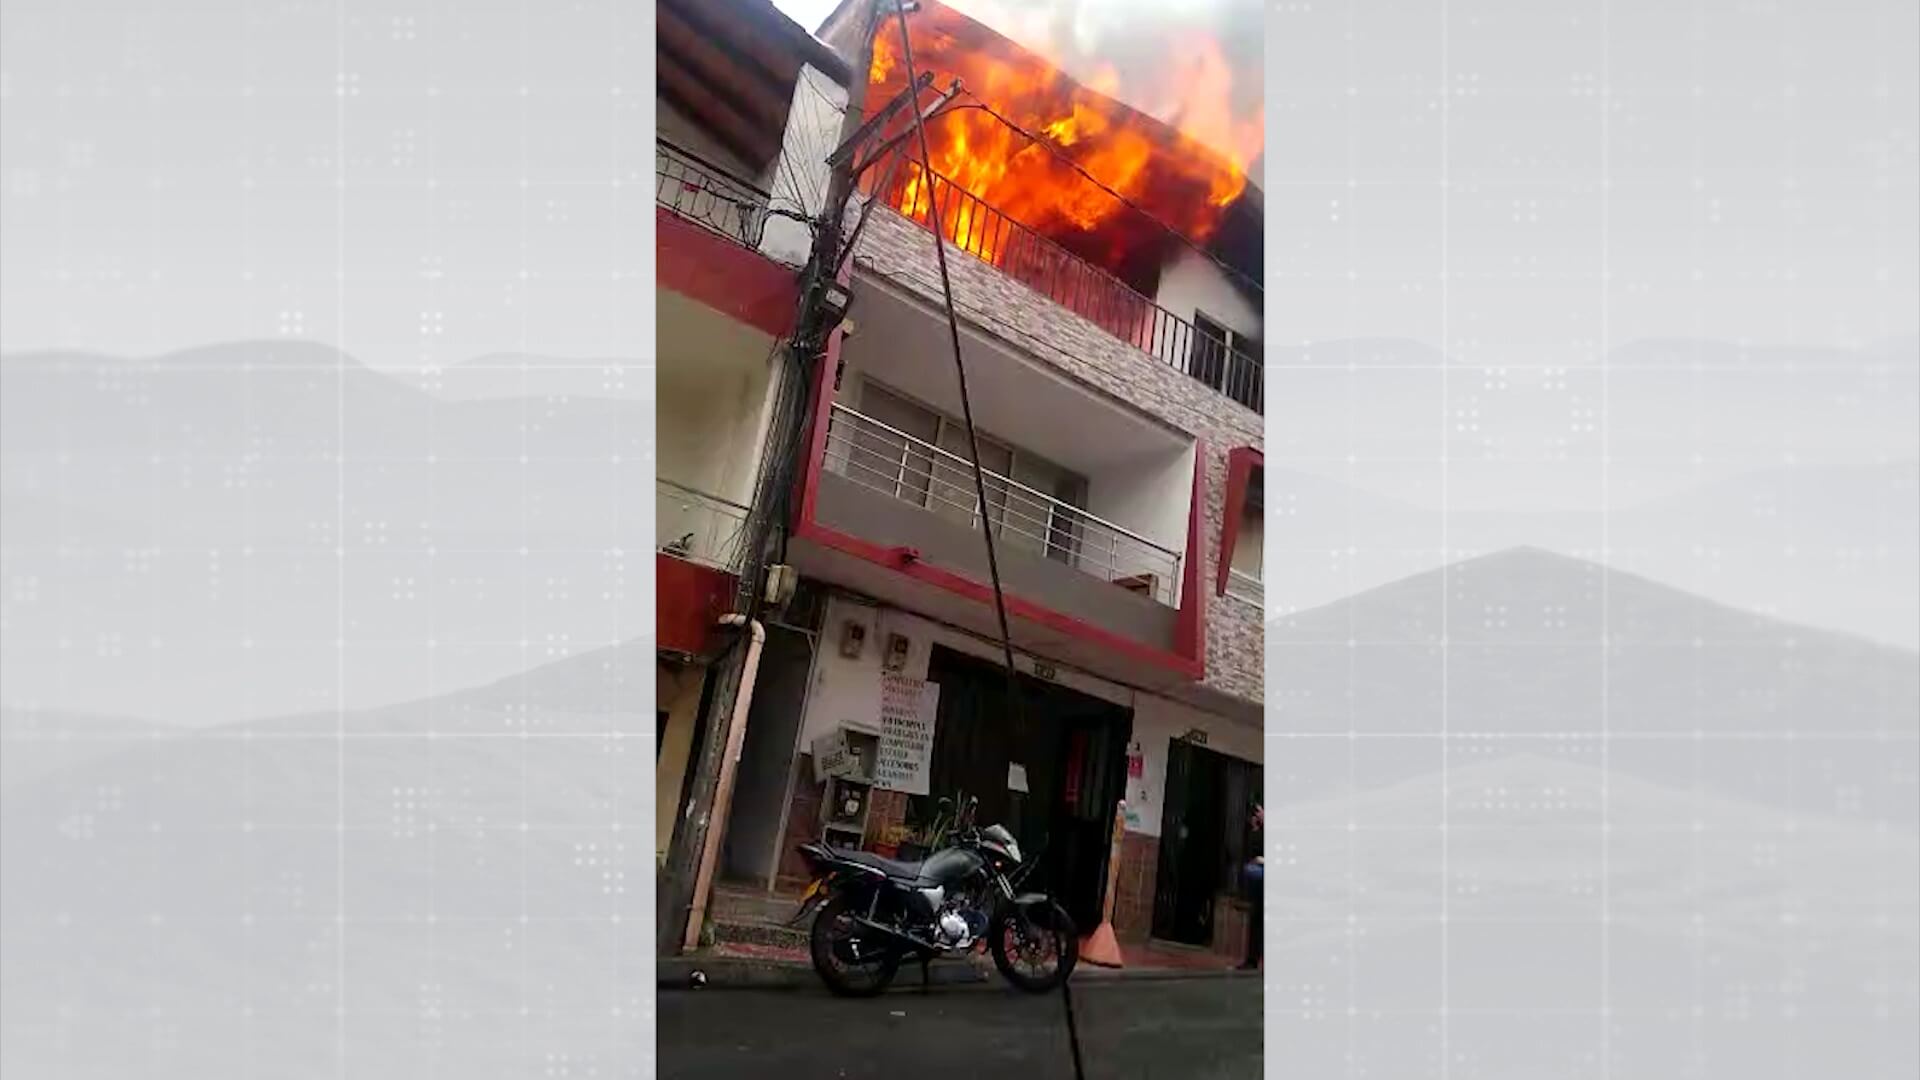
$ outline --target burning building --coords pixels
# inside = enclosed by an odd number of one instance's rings
[[[1263,134],[1260,114],[1235,122],[1219,77],[1225,65],[1216,44],[1201,35],[1183,43],[1185,55],[1170,59],[1168,81],[1197,73],[1176,106],[1174,123],[1162,123],[1110,97],[1100,87],[1077,84],[1045,60],[952,9],[930,1],[909,19],[916,68],[934,74],[936,88],[960,79],[964,97],[928,125],[933,174],[968,195],[954,209],[950,240],[976,256],[999,264],[1012,247],[984,218],[977,201],[1108,272],[1142,294],[1154,294],[1164,262],[1188,242],[1205,245],[1219,233],[1247,189],[1246,166],[1259,155]],[[875,33],[866,102],[870,114],[904,90],[907,80],[896,18],[888,18]],[[925,221],[933,194],[917,163],[898,169],[883,197],[902,214]],[[1103,89],[1118,89],[1118,77],[1108,68]]]
[[[907,19],[916,69],[964,89],[929,120],[930,170],[897,116],[860,149],[848,225],[859,224],[844,284],[852,303],[804,388],[809,413],[782,556],[802,582],[768,637],[745,730],[718,875],[759,892],[795,882],[797,842],[819,838],[907,857],[938,796],[967,792],[1042,860],[1035,886],[1054,889],[1089,928],[1099,917],[1116,814],[1124,826],[1115,924],[1123,942],[1158,937],[1235,951],[1248,914],[1230,872],[1247,853],[1246,802],[1258,792],[1262,756],[1260,199],[1245,170],[1260,151],[1258,118],[1224,112],[1217,50],[1193,44],[1151,115],[1116,101],[1152,98],[1105,75],[1086,84],[953,10],[926,1]],[[822,98],[803,77],[792,89],[784,132],[770,125],[746,170],[663,187],[661,219],[706,215],[709,232],[780,202],[859,118],[875,116],[908,82],[898,22],[886,17],[868,37],[868,0],[846,0],[816,36],[845,63],[845,117],[812,115]],[[660,268],[706,308],[739,307],[733,284],[763,279],[713,265],[723,248],[772,242],[721,238],[672,269],[663,241]],[[986,489],[976,493],[931,232],[936,220],[946,241]],[[996,537],[1022,704],[1009,713],[982,530]],[[693,72],[667,86],[690,141],[703,133],[696,105],[725,120],[752,114],[750,99],[697,102]],[[671,340],[663,313],[662,344],[684,348],[693,381],[731,337],[690,331]],[[714,440],[689,407],[686,421],[661,409],[661,446]],[[665,146],[661,157],[717,174],[715,154]],[[746,433],[776,390],[735,407]],[[701,5],[670,0],[691,22]],[[900,725],[902,701],[920,712]]]

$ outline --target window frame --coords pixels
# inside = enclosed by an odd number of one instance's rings
[[[1264,535],[1264,455],[1258,448],[1247,446],[1232,449],[1228,455],[1227,489],[1220,538],[1216,587],[1216,596],[1229,595],[1233,572],[1233,556],[1240,537],[1243,522],[1250,503],[1250,494],[1257,475],[1260,489],[1259,507],[1262,513]],[[1259,581],[1264,591],[1265,565],[1263,558]],[[1251,602],[1251,598],[1236,597]]]

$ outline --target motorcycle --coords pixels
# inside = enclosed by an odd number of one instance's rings
[[[830,991],[843,996],[878,995],[890,985],[904,959],[915,958],[924,966],[936,958],[969,955],[985,944],[1002,976],[1019,989],[1040,994],[1061,986],[1070,977],[1078,960],[1078,937],[1067,911],[1045,893],[1016,893],[1013,886],[1022,876],[1022,853],[1013,836],[1000,824],[978,829],[973,820],[979,800],[970,798],[953,825],[948,844],[921,861],[898,861],[863,851],[838,849],[818,840],[798,846],[814,876],[791,923],[798,924],[817,909],[810,932],[810,954],[815,971]],[[941,799],[943,818],[951,800]]]

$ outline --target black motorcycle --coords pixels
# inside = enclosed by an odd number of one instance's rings
[[[838,849],[817,841],[798,847],[815,874],[793,922],[797,924],[818,907],[810,934],[812,964],[826,986],[840,996],[869,996],[884,992],[907,957],[926,964],[937,957],[966,956],[985,944],[1003,977],[1020,989],[1039,994],[1061,986],[1070,976],[1078,959],[1078,937],[1066,910],[1044,893],[1016,893],[1013,884],[1021,878],[1022,854],[1013,836],[999,824],[980,829],[972,823],[978,799],[970,799],[954,823],[949,844],[919,862],[896,861],[863,851]]]

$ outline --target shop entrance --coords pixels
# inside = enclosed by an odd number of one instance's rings
[[[1022,889],[1054,893],[1081,929],[1090,931],[1100,918],[1114,811],[1125,785],[1125,754],[1132,727],[1132,709],[1029,675],[1019,675],[1020,724],[1005,714],[1005,668],[942,646],[933,647],[927,678],[941,686],[937,724],[929,767],[929,796],[911,799],[909,820],[930,819],[940,796],[978,796],[980,823],[1002,823],[1015,835],[1028,861],[1037,864]],[[1015,785],[1023,771],[1027,791],[1014,790]]]
[[[1173,942],[1203,946],[1212,945],[1217,897],[1239,894],[1241,869],[1252,854],[1250,816],[1262,790],[1262,767],[1210,750],[1191,741],[1176,740],[1169,746],[1152,931],[1154,937]]]

